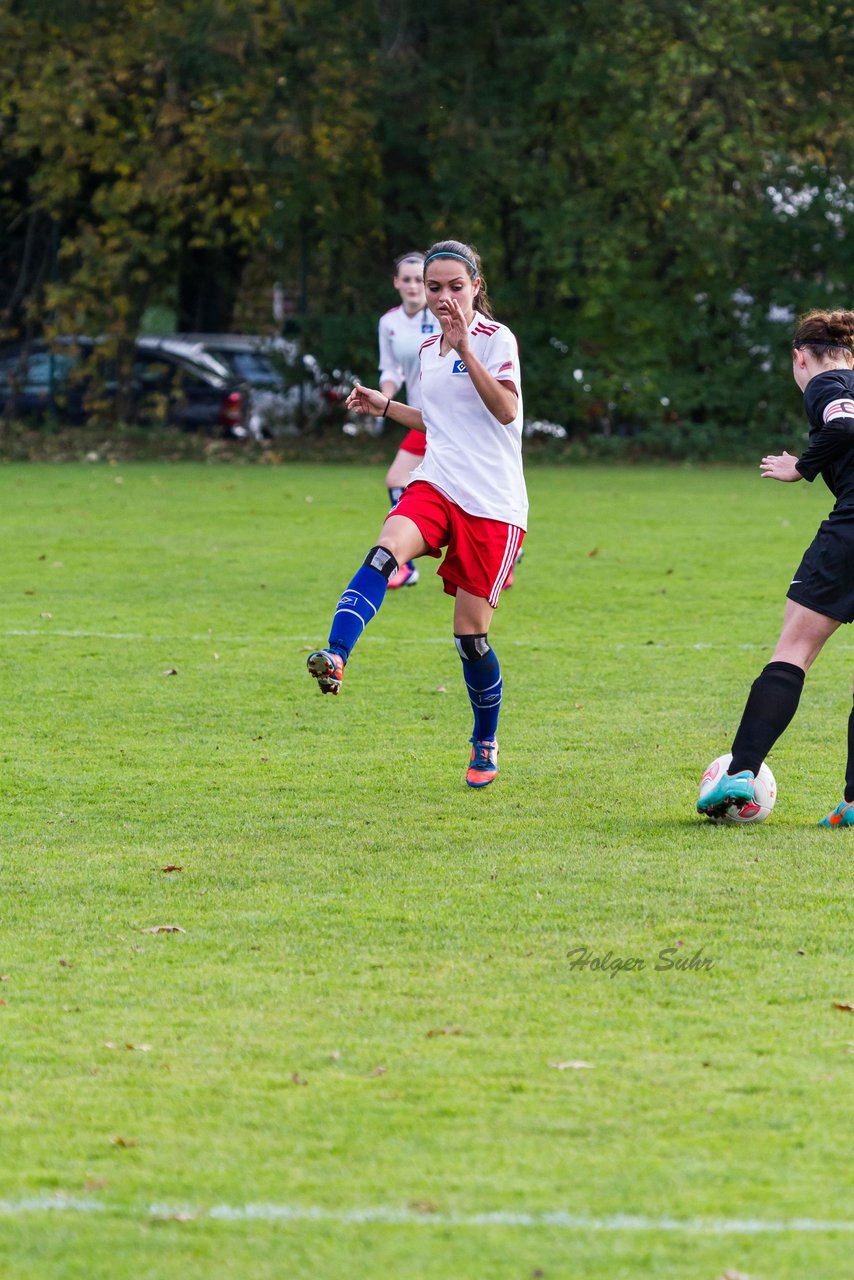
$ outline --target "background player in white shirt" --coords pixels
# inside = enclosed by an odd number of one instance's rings
[[[380,372],[380,390],[385,398],[393,398],[403,386],[408,405],[420,406],[420,372],[419,351],[426,338],[440,332],[438,319],[427,309],[423,278],[424,253],[411,251],[396,259],[393,284],[400,294],[401,303],[388,311],[380,318],[378,331]],[[386,482],[392,507],[396,504],[414,469],[423,458],[425,447],[425,433],[410,429],[404,437],[386,476]],[[412,561],[401,565],[389,582],[389,589],[417,585],[419,574]]]
[[[527,501],[521,458],[522,415],[521,378],[517,343],[511,331],[493,320],[477,251],[461,242],[445,241],[433,246],[424,260],[427,305],[441,325],[441,333],[426,339],[421,352],[421,408],[393,402],[379,391],[356,385],[347,405],[361,413],[388,416],[410,429],[427,431],[424,461],[383,526],[377,546],[371,549],[339,601],[332,623],[327,648],[311,654],[306,665],[324,693],[339,694],[346,662],[359,636],[382,604],[389,579],[401,562],[423,555],[446,555],[438,571],[448,594],[454,595],[454,635],[474,716],[471,756],[465,782],[474,788],[490,784],[497,774],[497,727],[503,685],[497,657],[488,640],[489,626],[504,583],[525,536]]]

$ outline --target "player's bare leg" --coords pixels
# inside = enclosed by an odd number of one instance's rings
[[[401,448],[396,455],[386,475],[386,484],[393,509],[405,487],[409,484],[411,473],[422,460],[421,456]],[[405,586],[418,585],[419,573],[412,559],[401,563],[389,581],[389,590],[395,590]]]

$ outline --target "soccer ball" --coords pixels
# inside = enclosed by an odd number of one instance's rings
[[[771,813],[775,805],[777,791],[775,779],[767,764],[763,763],[755,780],[753,801],[742,804],[734,803],[730,805],[722,816],[714,821],[740,824],[764,821]],[[729,765],[732,759],[731,752],[717,758],[705,769],[700,782],[700,797]]]

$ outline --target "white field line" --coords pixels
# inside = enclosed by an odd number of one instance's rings
[[[219,1204],[208,1207],[155,1203],[137,1213],[103,1201],[56,1195],[0,1200],[0,1216],[13,1217],[36,1213],[96,1214],[105,1213],[124,1218],[143,1219],[205,1220],[226,1222],[319,1223],[338,1225],[404,1225],[437,1226],[445,1228],[514,1227],[607,1233],[665,1232],[715,1236],[781,1234],[854,1233],[854,1221],[819,1220],[810,1218],[772,1219],[673,1219],[619,1214],[597,1217],[558,1211],[534,1213],[514,1211],[497,1211],[469,1214],[419,1212],[411,1209],[378,1206],[339,1211],[322,1207],[264,1203],[240,1205]]]
[[[260,644],[278,643],[315,645],[323,642],[318,636],[275,634],[263,637],[243,636],[226,636],[212,633],[177,635],[147,635],[139,633],[119,633],[78,630],[64,630],[47,626],[40,629],[9,629],[1,634],[11,638],[37,638],[46,639],[59,638],[169,644],[192,642],[256,646]],[[748,651],[767,649],[770,645],[763,643],[743,643],[738,645],[691,642],[674,643],[654,641],[638,641],[630,644],[617,643],[609,647],[614,651],[645,649],[671,650],[675,649],[700,651],[713,650],[731,651],[735,649]],[[452,639],[448,636],[409,638],[406,645],[430,644],[453,645]],[[382,644],[400,644],[399,639],[367,634],[360,643]],[[539,640],[504,640],[503,644],[517,647],[542,647],[547,641]],[[834,649],[853,650],[854,645],[835,644]]]

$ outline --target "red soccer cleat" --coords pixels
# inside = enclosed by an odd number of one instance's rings
[[[330,693],[337,696],[340,690],[344,672],[344,661],[339,655],[328,650],[321,650],[311,654],[307,660],[307,665],[309,672],[317,681],[322,693]]]

